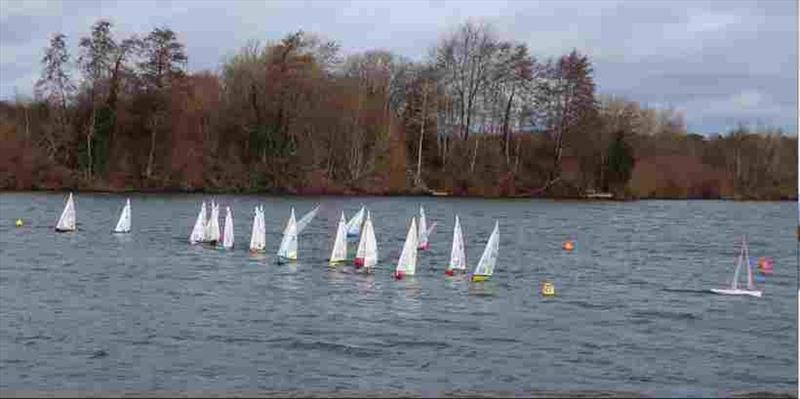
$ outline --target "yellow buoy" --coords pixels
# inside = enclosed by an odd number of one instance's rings
[[[16,227],[22,227],[24,223],[23,223],[22,219],[17,219],[15,223]]]
[[[572,240],[567,240],[562,244],[562,248],[567,251],[569,251],[573,250],[574,246],[574,244]]]
[[[553,284],[550,282],[546,281],[542,283],[541,290],[541,294],[544,296],[554,296],[555,294],[555,288]]]

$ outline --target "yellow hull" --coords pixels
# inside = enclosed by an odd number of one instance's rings
[[[490,277],[491,276],[483,275],[472,275],[471,277],[471,281],[475,282],[479,282],[488,280]]]
[[[346,263],[346,260],[341,260],[339,261],[329,261],[329,264],[327,264],[331,267],[334,267],[342,265]]]

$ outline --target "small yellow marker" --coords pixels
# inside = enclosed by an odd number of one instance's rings
[[[554,285],[550,282],[549,281],[545,281],[542,285],[541,290],[541,294],[544,296],[554,296],[555,294],[555,289]]]
[[[16,227],[22,227],[24,223],[23,223],[22,219],[18,218],[15,223]]]

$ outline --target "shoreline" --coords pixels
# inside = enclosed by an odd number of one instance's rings
[[[528,200],[532,199],[571,202],[615,202],[660,201],[720,201],[743,202],[797,202],[799,197],[781,198],[746,198],[724,197],[713,198],[691,197],[638,197],[616,198],[592,198],[572,196],[524,195],[492,196],[486,195],[454,194],[441,195],[430,192],[386,192],[382,193],[358,192],[295,192],[287,190],[242,191],[230,190],[216,190],[144,189],[106,190],[96,189],[65,189],[0,190],[0,194],[27,193],[69,193],[67,192],[98,194],[159,194],[172,195],[189,194],[222,195],[257,195],[303,197],[425,197],[492,200]]]

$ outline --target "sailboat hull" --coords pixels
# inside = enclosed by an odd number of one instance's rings
[[[278,256],[278,260],[276,261],[280,264],[283,264],[288,263],[295,262],[298,260],[295,258],[289,258],[281,256]]]
[[[491,277],[488,275],[474,275],[474,273],[471,277],[471,281],[474,282],[479,282],[488,280]]]
[[[711,289],[710,291],[717,294],[726,295],[744,295],[756,297],[762,297],[762,291],[754,290],[730,289]]]

